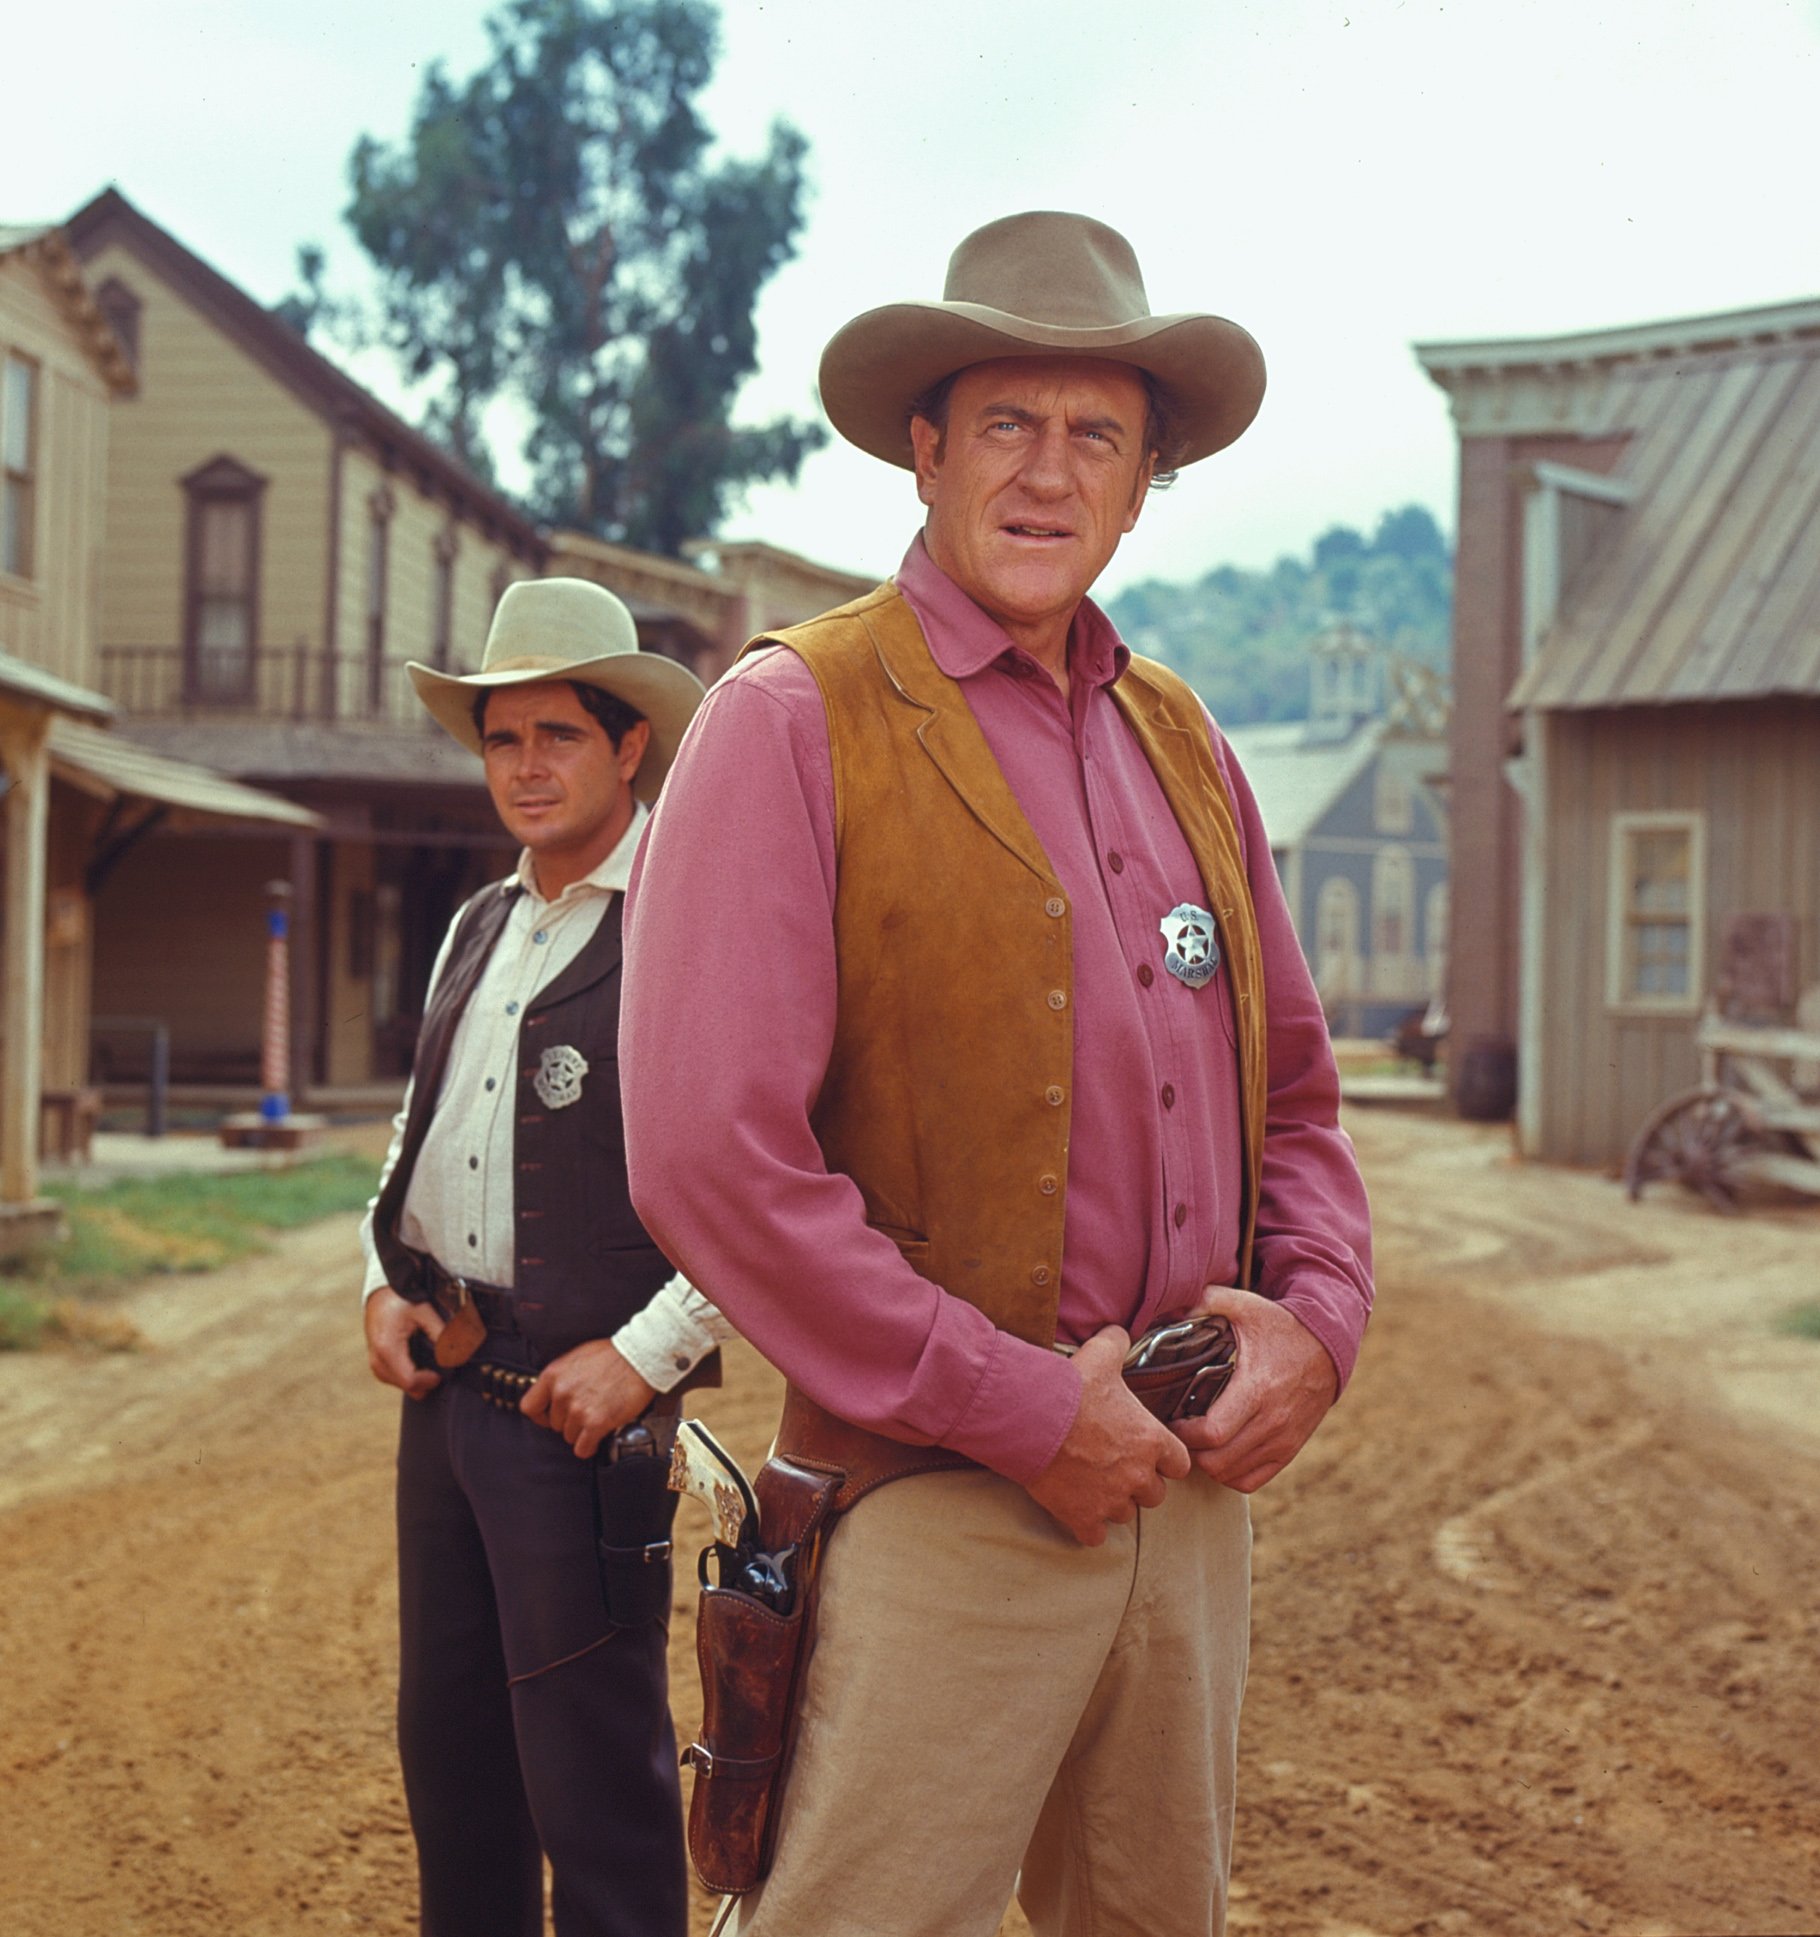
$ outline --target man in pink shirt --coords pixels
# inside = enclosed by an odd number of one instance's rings
[[[926,518],[892,586],[756,649],[708,697],[685,743],[633,880],[620,1051],[633,1196],[647,1227],[812,1406],[890,1440],[947,1449],[973,1464],[880,1487],[844,1516],[829,1544],[773,1872],[739,1907],[739,1931],[991,1937],[1014,1886],[1037,1932],[1201,1936],[1224,1925],[1238,1709],[1246,1665],[1250,1494],[1294,1459],[1349,1377],[1371,1303],[1369,1220],[1321,1011],[1291,927],[1253,799],[1219,731],[1171,674],[1133,659],[1087,594],[1162,475],[1224,447],[1247,428],[1263,396],[1263,360],[1246,332],[1214,315],[1151,316],[1129,244],[1088,217],[1032,213],[987,225],[956,250],[943,301],[890,305],[849,323],[823,355],[821,395],[837,430],[915,477]],[[1207,1417],[1164,1426],[1126,1390],[1120,1371],[1132,1337],[1193,1312],[1224,1313],[1240,1338],[1239,1371]]]

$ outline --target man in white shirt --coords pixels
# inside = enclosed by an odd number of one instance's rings
[[[547,1855],[557,1937],[683,1937],[687,1914],[679,1787],[665,1676],[672,1515],[664,1456],[682,1385],[719,1377],[715,1346],[731,1329],[658,1251],[629,1203],[617,1070],[621,905],[644,823],[703,689],[680,664],[639,651],[630,613],[605,589],[574,579],[516,583],[500,600],[480,674],[462,678],[412,664],[418,696],[450,734],[482,755],[494,808],[524,848],[515,875],[476,894],[456,916],[433,973],[410,1086],[363,1235],[368,1260],[364,1323],[373,1374],[406,1393],[399,1454],[400,1753],[419,1862],[425,1937],[538,1937]]]

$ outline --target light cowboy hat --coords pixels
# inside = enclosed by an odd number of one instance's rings
[[[573,577],[517,581],[507,587],[495,611],[479,673],[459,677],[413,661],[406,666],[418,695],[430,714],[459,742],[478,754],[482,746],[472,713],[477,694],[502,687],[554,680],[578,681],[608,691],[638,710],[650,722],[651,738],[632,785],[636,798],[655,801],[685,730],[706,693],[696,676],[677,662],[639,648],[634,620],[622,601],[600,585]]]
[[[860,449],[906,469],[915,465],[907,423],[911,404],[935,383],[970,365],[1000,358],[1064,355],[1120,362],[1150,373],[1166,391],[1178,417],[1183,444],[1177,463],[1194,463],[1231,443],[1250,425],[1261,403],[1266,380],[1262,353],[1248,331],[1222,317],[1197,312],[1152,316],[1135,254],[1125,237],[1097,220],[1077,214],[1034,211],[1002,218],[971,233],[952,254],[941,302],[906,301],[866,311],[839,331],[823,352],[819,375],[822,404],[835,429]]]

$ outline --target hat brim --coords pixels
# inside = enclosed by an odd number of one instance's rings
[[[656,799],[691,719],[705,696],[705,687],[686,667],[657,653],[627,652],[581,661],[559,661],[467,675],[453,675],[413,661],[405,667],[425,708],[452,737],[477,755],[483,750],[472,712],[477,694],[515,685],[576,681],[608,691],[635,708],[651,723],[651,738],[632,785],[634,796],[649,803]]]
[[[1223,317],[1196,313],[1145,318],[1113,328],[1074,328],[1038,323],[981,305],[955,302],[906,302],[867,311],[839,330],[823,352],[820,369],[821,404],[837,431],[860,449],[902,468],[915,468],[908,424],[911,403],[933,385],[969,365],[1004,358],[1056,355],[1119,362],[1150,373],[1167,391],[1180,417],[1183,445],[1178,463],[1191,464],[1228,446],[1251,425],[1266,389],[1263,353],[1247,330]]]

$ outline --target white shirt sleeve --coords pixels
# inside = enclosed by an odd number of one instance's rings
[[[670,1392],[718,1343],[737,1336],[734,1326],[679,1272],[637,1313],[613,1334],[612,1343],[635,1372],[657,1392]]]

